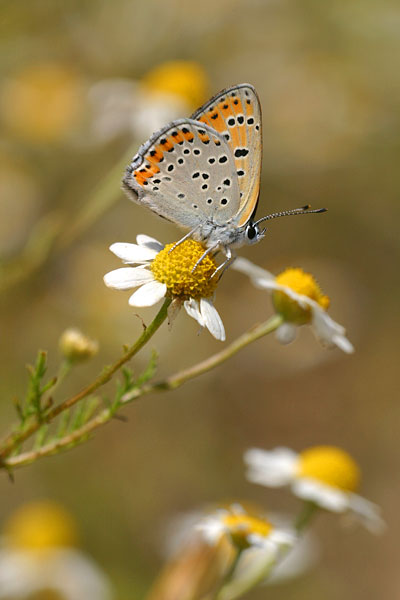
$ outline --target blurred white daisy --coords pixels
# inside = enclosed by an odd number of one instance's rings
[[[225,330],[221,319],[213,304],[214,293],[219,279],[212,276],[217,267],[214,258],[208,255],[199,263],[194,272],[191,271],[203,254],[205,249],[199,242],[189,239],[180,244],[171,251],[175,244],[164,245],[156,240],[145,235],[137,235],[137,244],[127,243],[115,243],[109,249],[126,264],[137,265],[120,268],[104,275],[104,282],[108,287],[120,290],[138,289],[130,296],[129,305],[136,307],[152,306],[167,296],[172,298],[169,314],[171,319],[183,304],[188,315],[195,319],[201,327],[206,327],[215,338],[221,341],[225,341]]]
[[[279,447],[269,451],[254,448],[246,451],[244,455],[244,460],[248,467],[247,477],[251,482],[270,487],[290,486],[293,493],[300,498],[313,503],[326,510],[338,513],[351,513],[372,532],[377,533],[383,531],[384,525],[378,506],[356,494],[360,484],[361,475],[359,467],[350,455],[342,449],[331,446],[315,446],[298,453],[286,448]]]
[[[198,531],[197,524],[210,516],[210,511],[199,510],[176,515],[163,530],[162,541],[165,557],[174,564],[181,560],[186,560],[189,553],[198,548],[203,541],[204,535]],[[316,562],[319,556],[319,547],[317,541],[311,532],[306,531],[296,542],[274,568],[272,574],[267,578],[266,583],[279,583],[299,576],[311,568]],[[243,552],[235,574],[235,579],[253,579],[256,573],[263,569],[266,563],[270,561],[270,552],[262,547],[254,546]],[[291,531],[293,524],[293,517],[287,514],[275,513],[268,513],[267,518],[274,528],[285,531]],[[228,556],[232,545],[227,543],[219,545],[219,553]],[[247,509],[250,514],[255,513],[255,506]],[[234,509],[243,514],[243,510],[234,504]],[[261,508],[257,507],[257,515],[263,514]]]
[[[241,504],[230,505],[222,511],[214,507],[178,515],[169,522],[168,526],[161,534],[167,561],[148,596],[149,600],[184,598],[197,598],[214,597],[216,590],[223,584],[224,588],[221,598],[227,599],[242,596],[245,591],[260,583],[279,583],[301,575],[314,564],[318,556],[318,547],[312,535],[308,532],[296,541],[295,545],[286,546],[287,536],[291,544],[294,538],[292,532],[292,518],[287,515],[271,514],[264,518],[263,509],[248,504],[244,511]],[[233,536],[245,536],[250,532],[263,534],[279,531],[284,532],[282,551],[277,561],[277,549],[275,544],[266,544],[263,540],[255,539],[256,544],[247,547],[247,541],[243,550],[243,540],[239,538],[239,547],[242,551],[238,554],[238,549],[230,533],[236,524],[238,531]],[[230,522],[223,522],[222,533],[220,537],[220,519],[230,515],[234,519]],[[217,526],[213,525],[217,519]]]
[[[94,84],[89,91],[89,102],[92,112],[92,135],[96,141],[105,142],[119,135],[130,132],[138,139],[147,138],[154,132],[172,120],[189,114],[204,102],[208,93],[208,82],[206,74],[202,66],[198,62],[183,60],[166,61],[156,66],[143,76],[142,80],[120,79],[105,79]]]
[[[31,598],[59,598],[63,600],[87,600],[91,598],[98,600],[110,600],[112,596],[110,584],[105,576],[90,558],[74,547],[77,538],[75,524],[71,516],[61,507],[51,502],[42,501],[25,505],[18,509],[6,523],[0,551],[0,599],[9,600],[27,600]]]
[[[236,504],[227,509],[221,509],[217,511],[212,515],[205,517],[197,524],[196,529],[201,532],[207,542],[211,545],[217,545],[226,535],[230,539],[234,546],[240,550],[246,550],[252,547],[262,548],[271,552],[271,559],[275,559],[283,548],[293,545],[296,539],[294,533],[274,528],[270,522],[264,519],[258,517],[252,516],[245,511],[241,505]]]
[[[290,268],[275,276],[269,272],[255,265],[243,257],[239,257],[233,264],[232,268],[249,276],[253,284],[260,289],[266,289],[272,291],[272,300],[276,312],[282,316],[283,322],[276,332],[277,339],[282,343],[290,343],[296,338],[298,326],[309,324],[318,340],[323,344],[329,346],[336,346],[346,353],[354,353],[354,347],[347,338],[345,329],[328,315],[326,311],[329,306],[329,297],[323,294],[319,286],[312,275],[299,268]]]

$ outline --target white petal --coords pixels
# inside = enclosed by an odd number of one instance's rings
[[[350,501],[349,498],[349,493],[333,487],[311,478],[297,478],[292,484],[292,490],[295,495],[303,499],[311,501],[323,508],[330,511],[340,513],[348,510]]]
[[[251,533],[247,535],[247,542],[252,546],[263,550],[268,552],[271,563],[271,568],[277,557],[278,553],[278,546],[268,537],[262,536],[259,534]]]
[[[148,248],[152,250],[155,250],[157,253],[161,251],[164,247],[164,245],[155,239],[151,237],[144,234],[139,234],[136,239],[137,243],[139,246]]]
[[[355,494],[350,494],[349,503],[351,509],[363,523],[365,527],[373,533],[378,534],[382,533],[385,529],[386,525],[381,515],[381,511],[380,507],[366,499]]]
[[[161,283],[157,281],[151,281],[153,282],[147,283],[140,288],[130,297],[129,301],[129,305],[137,307],[141,307],[152,306],[155,304],[165,296],[167,289],[166,284]]]
[[[344,352],[350,354],[354,353],[355,349],[351,342],[344,336],[340,335],[334,335],[332,338],[333,343],[340,349]]]
[[[305,308],[309,307],[314,308],[314,306],[318,306],[318,304],[307,296],[296,292],[291,288],[287,286],[279,284],[273,279],[259,279],[253,283],[258,287],[262,289],[267,289],[271,291],[280,291],[286,294],[289,298],[293,300],[299,304],[301,308]]]
[[[190,298],[190,299],[184,302],[184,307],[188,315],[193,318],[198,322],[201,327],[205,327],[205,323],[202,314],[201,314],[199,305],[198,301],[193,299],[194,298]]]
[[[333,320],[319,305],[313,307],[312,316],[312,322],[314,333],[321,342],[331,346],[336,345],[342,350],[347,353],[354,353],[354,348],[350,341],[345,336],[345,328]]]
[[[234,585],[238,586],[244,583],[241,589],[248,589],[248,586],[245,588],[246,582],[251,582],[257,580],[264,576],[267,577],[260,584],[267,585],[285,582],[289,579],[297,577],[312,567],[315,563],[319,554],[319,550],[314,537],[307,532],[297,539],[293,532],[289,530],[284,531],[285,536],[288,533],[292,535],[292,543],[289,539],[288,541],[291,546],[294,541],[296,542],[290,550],[285,550],[284,555],[280,557],[278,564],[274,565],[274,559],[276,555],[276,545],[272,552],[267,548],[249,548],[243,553],[237,569],[235,572]],[[281,530],[277,531],[275,529],[271,532],[270,537],[274,536],[276,531],[280,537]],[[293,520],[287,518],[286,525]]]
[[[223,324],[221,319],[211,300],[207,298],[200,298],[200,311],[202,316],[204,320],[205,325],[212,335],[217,339],[221,341],[225,341],[225,332]]]
[[[8,548],[0,552],[0,598],[15,598],[42,597],[46,590],[54,590],[57,596],[68,599],[77,598],[94,598],[98,600],[108,600],[112,599],[111,588],[108,581],[103,574],[93,562],[81,553],[75,550],[53,548],[46,555],[45,560],[29,550],[16,551]]]
[[[274,280],[275,276],[268,271],[254,264],[247,259],[242,257],[238,257],[234,262],[231,267],[231,268],[249,276],[253,281],[253,283],[260,280]]]
[[[272,542],[279,546],[283,546],[292,545],[296,542],[297,538],[295,532],[291,529],[284,530],[282,529],[273,529],[269,536],[268,536],[271,541]]]
[[[294,324],[286,322],[279,326],[275,333],[276,339],[281,343],[286,345],[294,341],[297,335],[297,329]]]
[[[112,288],[120,290],[127,290],[149,282],[153,281],[154,277],[152,273],[144,268],[136,267],[126,267],[114,270],[106,274],[103,279],[106,286]]]
[[[248,467],[246,475],[249,481],[270,487],[279,487],[287,484],[291,482],[295,476],[298,460],[298,454],[287,448],[279,447],[269,451],[254,448],[247,450],[244,454],[244,460]]]
[[[224,533],[226,532],[226,528],[222,520],[222,515],[219,517],[217,513],[215,516],[210,516],[203,519],[196,525],[195,529],[200,532],[201,532],[206,542],[212,545],[216,544]]]
[[[272,584],[285,582],[289,579],[294,578],[299,576],[311,568],[316,562],[319,556],[319,547],[316,540],[309,531],[299,537],[293,547],[284,556],[275,567],[268,579],[263,582],[268,585]]]
[[[110,250],[118,257],[126,263],[134,264],[137,263],[142,263],[150,261],[154,259],[158,252],[154,249],[130,243],[115,243],[110,246]]]

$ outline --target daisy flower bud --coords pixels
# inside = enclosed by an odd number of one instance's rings
[[[99,348],[98,342],[89,338],[76,328],[67,328],[60,337],[59,344],[60,350],[64,357],[68,360],[75,363],[84,361],[96,355]]]

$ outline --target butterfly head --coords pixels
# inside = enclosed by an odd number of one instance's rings
[[[245,234],[244,238],[246,243],[250,245],[254,244],[261,240],[265,236],[266,228],[260,229],[257,223],[251,221],[247,225],[245,229]]]

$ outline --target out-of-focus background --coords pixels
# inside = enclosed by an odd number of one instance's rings
[[[118,600],[143,597],[163,564],[167,522],[178,514],[218,500],[245,499],[275,510],[295,510],[298,505],[285,491],[268,491],[245,482],[242,454],[247,447],[285,445],[298,450],[313,444],[341,445],[355,457],[363,469],[362,494],[381,505],[389,529],[378,539],[361,529],[344,530],[334,516],[321,516],[316,523],[321,552],[318,565],[296,581],[252,592],[251,598],[395,599],[400,593],[398,542],[399,454],[398,436],[399,244],[399,170],[400,8],[394,0],[313,1],[261,0],[146,1],[134,0],[56,2],[43,0],[29,3],[2,1],[0,29],[0,124],[0,248],[4,269],[1,302],[1,423],[4,431],[14,419],[12,397],[23,395],[26,383],[25,364],[33,361],[38,347],[49,350],[50,375],[58,368],[58,337],[67,326],[78,326],[100,342],[100,355],[76,370],[73,380],[64,385],[64,394],[80,388],[140,333],[143,324],[127,303],[128,295],[105,288],[101,277],[120,264],[107,248],[115,241],[132,241],[142,232],[169,243],[178,240],[179,230],[128,201],[118,189],[119,173],[111,183],[116,198],[103,211],[98,184],[158,126],[177,116],[185,116],[222,87],[246,81],[256,86],[263,107],[264,154],[259,214],[310,204],[329,208],[327,214],[271,222],[265,241],[240,253],[275,273],[287,266],[300,266],[313,273],[332,300],[330,314],[345,326],[357,352],[352,356],[322,349],[306,329],[290,347],[280,347],[273,337],[258,342],[219,369],[167,395],[147,397],[125,411],[128,421],[111,423],[86,445],[16,472],[13,485],[4,473],[0,481],[0,522],[24,502],[46,498],[60,503],[75,516],[80,530],[81,546],[110,578]],[[170,332],[164,326],[133,366],[142,369],[153,346],[160,352],[159,376],[191,364],[222,348],[206,331],[198,337],[196,323],[181,313]],[[219,286],[216,303],[230,340],[271,311],[268,296],[230,269]],[[155,308],[139,311],[148,324]]]

